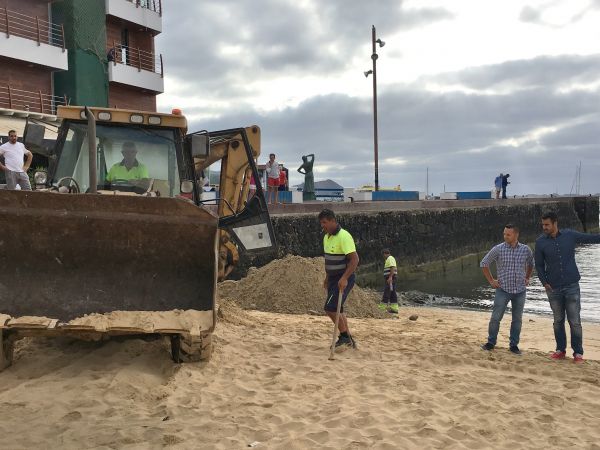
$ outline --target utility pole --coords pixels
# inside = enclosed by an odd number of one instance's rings
[[[378,119],[377,96],[377,81],[376,62],[378,58],[378,55],[376,51],[376,43],[382,48],[386,43],[380,39],[376,38],[376,29],[374,25],[372,27],[372,53],[371,57],[372,61],[372,69],[363,73],[367,78],[371,73],[373,76],[373,105],[374,149],[375,192],[379,190],[378,155]]]

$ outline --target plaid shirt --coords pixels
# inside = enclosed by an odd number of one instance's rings
[[[505,242],[493,247],[485,256],[480,263],[480,267],[489,267],[492,262],[496,262],[497,272],[497,276],[501,289],[509,293],[520,293],[526,290],[526,285],[525,281],[527,268],[533,267],[533,254],[531,250],[527,245],[519,243],[513,248]]]

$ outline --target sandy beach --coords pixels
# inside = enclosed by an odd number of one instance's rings
[[[377,449],[416,448],[600,448],[600,361],[600,333],[600,324],[583,324],[587,362],[578,366],[570,361],[550,361],[546,355],[553,347],[551,319],[538,316],[525,316],[522,337],[523,356],[512,355],[507,348],[508,320],[503,321],[498,348],[489,354],[478,348],[485,339],[489,313],[425,308],[402,308],[398,319],[352,319],[351,325],[360,347],[337,355],[335,362],[327,359],[332,326],[324,316],[291,315],[241,310],[234,303],[224,302],[216,332],[214,357],[207,363],[173,365],[165,343],[134,340],[99,344],[68,340],[28,339],[18,343],[14,365],[0,374],[0,449],[62,448],[93,449],[213,448],[220,449],[265,448],[305,449],[310,448],[372,448]],[[418,321],[407,320],[411,314],[418,314]]]

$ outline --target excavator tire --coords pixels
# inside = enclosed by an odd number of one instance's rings
[[[184,363],[204,361],[209,361],[212,354],[212,335],[195,336],[189,335],[179,335],[171,336],[171,351],[174,362],[179,363]]]
[[[0,330],[0,371],[5,369],[12,365],[13,356],[14,348],[14,340],[10,338],[4,330]]]

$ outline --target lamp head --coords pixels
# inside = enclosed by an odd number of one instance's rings
[[[369,70],[364,72],[365,77],[367,77],[374,72],[371,70]]]
[[[380,45],[378,46],[383,47],[385,44],[385,42],[380,39],[377,39],[376,42]]]

